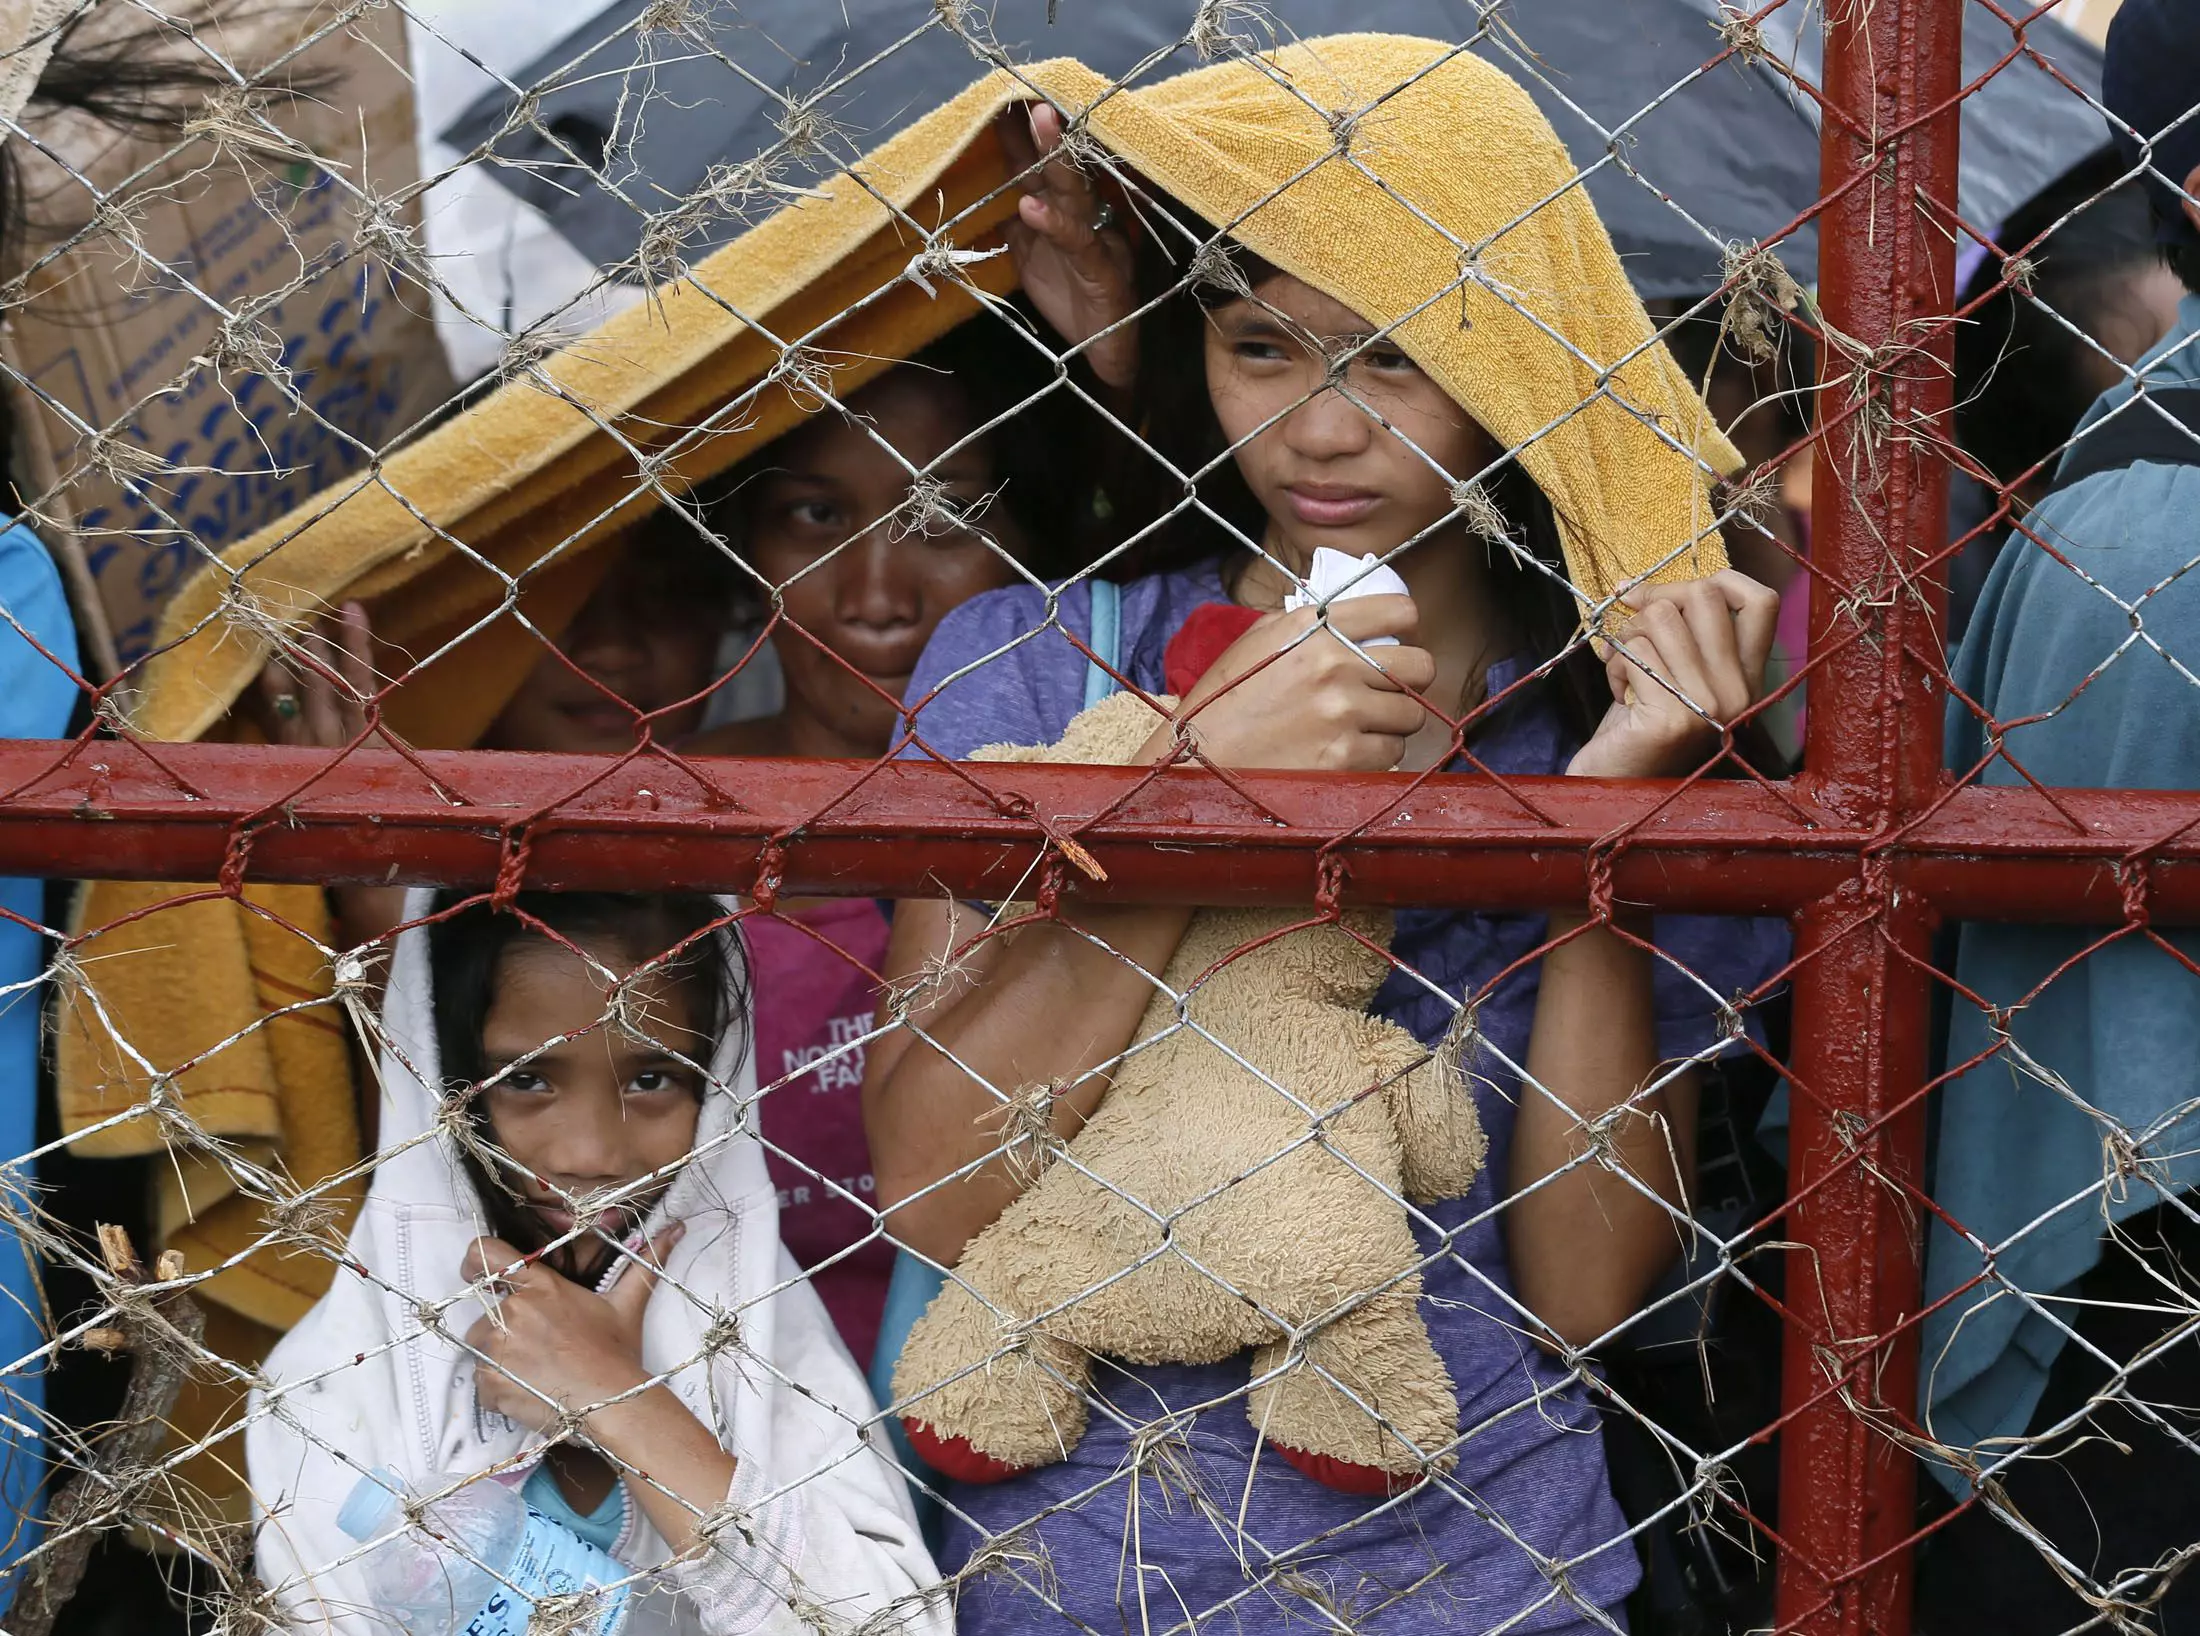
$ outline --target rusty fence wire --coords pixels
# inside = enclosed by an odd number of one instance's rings
[[[0,908],[25,950],[6,1000],[38,1025],[39,1127],[0,1168],[22,1335],[7,1359],[13,1629],[465,1629],[485,1605],[527,1630],[1955,1631],[2002,1595],[2063,1630],[2162,1630],[2200,1526],[2119,1490],[2191,1452],[2188,1117],[2193,798],[2160,771],[2190,717],[2177,562],[2134,581],[2050,488],[2104,426],[2152,414],[2160,465],[2190,432],[2153,397],[2197,365],[2148,352],[2176,311],[2146,215],[2153,138],[2103,108],[2098,53],[2043,9],[1979,0],[1421,4],[895,0],[838,9],[659,0],[567,9],[401,0],[183,9],[89,0],[32,12],[61,43],[44,95],[6,126],[12,504],[66,580],[73,618],[4,604],[19,697],[52,703],[46,736],[0,742],[0,863],[51,886]],[[1393,514],[1289,466],[1385,471],[1422,508],[1364,564],[1321,582],[1295,542]],[[1961,627],[1994,618],[2019,571],[2083,585],[2086,613],[1976,660]],[[1670,632],[1731,597],[1749,696],[1713,698]],[[1396,763],[1290,759],[1343,697],[1381,711]],[[508,1549],[518,1495],[603,1538],[577,1578]],[[2145,741],[2079,789],[2059,758],[2122,730]],[[1363,623],[1385,570],[1415,588],[1422,628]],[[2050,691],[2017,717],[1992,702],[2031,642]],[[1441,650],[1427,677],[1371,688],[1395,635]],[[1484,610],[1472,642],[1429,637],[1445,607]],[[361,1483],[391,1503],[372,1527],[338,1517]]]

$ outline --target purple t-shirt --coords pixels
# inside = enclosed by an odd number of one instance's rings
[[[890,928],[885,914],[872,899],[842,899],[801,906],[745,921],[755,1022],[759,1128],[778,1198],[781,1239],[815,1288],[852,1354],[867,1366],[876,1346],[895,1254],[892,1244],[875,1235],[874,1180],[861,1114],[860,1091],[877,1002],[872,974],[882,967]]]
[[[1368,1499],[1321,1487],[1264,1449],[1257,1460],[1243,1397],[1250,1354],[1219,1365],[1138,1367],[1097,1359],[1093,1390],[1105,1403],[1068,1459],[1000,1485],[953,1488],[945,1566],[959,1567],[990,1538],[1027,1523],[1049,1567],[1035,1570],[1022,1549],[962,1593],[958,1619],[965,1636],[1056,1630],[1214,1629],[1241,1636],[1329,1627],[1306,1596],[1312,1586],[1360,1632],[1568,1630],[1585,1622],[1558,1582],[1594,1608],[1615,1609],[1639,1578],[1635,1550],[1608,1486],[1598,1414],[1578,1380],[1524,1337],[1514,1308],[1496,1183],[1506,1174],[1519,1082],[1503,1063],[1525,1061],[1539,984],[1531,966],[1489,992],[1478,1013],[1485,1048],[1474,1079],[1489,1158],[1468,1195],[1426,1209],[1423,1316],[1459,1390],[1461,1439],[1456,1470],[1403,1501]],[[1046,618],[1042,593],[1018,586],[974,598],[942,620],[907,690],[916,718],[922,746],[951,759],[990,743],[1052,743],[1083,705],[1088,662]],[[1403,910],[1397,915],[1393,954],[1440,992],[1395,969],[1370,1008],[1433,1046],[1453,1020],[1447,997],[1473,996],[1544,939],[1543,915]],[[1781,921],[1661,917],[1655,940],[1724,999],[1753,989],[1786,960],[1787,930]],[[1217,567],[1141,578],[1121,588],[1118,669],[1148,691],[1162,690],[1164,648],[1194,607],[1226,598]],[[1526,775],[1562,772],[1574,748],[1555,711],[1533,698],[1484,732],[1475,754],[1496,772]],[[1660,1053],[1669,1060],[1708,1051],[1725,1037],[1716,1004],[1700,985],[1661,961],[1655,986]],[[1185,1435],[1196,1487],[1153,1460],[1134,1478],[1127,1430],[1200,1405]],[[1059,593],[1060,625],[1089,632],[1090,592],[1080,584]],[[1493,695],[1520,673],[1508,664],[1491,669]]]

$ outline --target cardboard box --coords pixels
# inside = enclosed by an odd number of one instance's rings
[[[419,277],[417,212],[384,202],[419,179],[403,11],[377,7],[315,39],[344,13],[324,4],[230,7],[201,24],[202,37],[250,76],[311,40],[314,44],[271,78],[306,90],[223,94],[193,108],[184,149],[132,183],[125,180],[176,143],[97,132],[73,116],[49,114],[28,125],[68,166],[25,152],[32,265],[59,246],[63,253],[33,273],[26,305],[11,314],[12,350],[38,396],[63,494],[38,506],[72,516],[124,665],[148,652],[161,604],[197,565],[370,459],[449,398],[453,389]],[[106,0],[115,26],[144,29],[146,12],[120,0]],[[120,207],[101,212],[79,175],[120,196]]]

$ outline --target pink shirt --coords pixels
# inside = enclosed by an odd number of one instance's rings
[[[875,1237],[874,1180],[859,1107],[868,1036],[874,1025],[877,972],[884,960],[890,923],[875,901],[833,900],[742,923],[749,951],[756,1023],[757,1081],[763,1096],[759,1119],[770,1172],[777,1187],[782,1240],[805,1271],[841,1255],[811,1281],[860,1366],[870,1366],[895,1253],[883,1236]]]

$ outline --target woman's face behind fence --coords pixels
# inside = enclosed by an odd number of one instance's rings
[[[951,449],[973,429],[965,394],[951,378],[909,365],[889,373],[850,400],[849,408],[869,429],[836,415],[791,436],[745,498],[747,556],[758,572],[782,592],[787,622],[776,642],[792,705],[809,712],[854,754],[878,754],[891,740],[898,701],[939,619],[969,597],[1012,581],[1009,557],[1025,555],[1023,532],[994,492],[1000,480],[988,439]],[[912,484],[909,467],[927,474]]]
[[[622,1190],[679,1162],[694,1144],[704,1086],[695,1064],[707,1064],[712,1050],[703,984],[645,975],[619,986],[604,975],[623,977],[641,962],[635,953],[602,941],[588,951],[596,966],[572,949],[534,936],[511,943],[498,962],[493,999],[481,1033],[488,1081],[482,1095],[492,1141],[531,1176],[499,1166],[500,1177],[521,1192],[525,1212],[544,1243],[586,1226],[617,1239],[639,1225],[670,1182],[668,1175],[630,1196]],[[568,1274],[601,1260],[601,1241],[586,1233],[548,1258]],[[577,1216],[571,1203],[617,1193],[617,1202]]]
[[[552,654],[545,653],[487,734],[483,747],[561,753],[618,753],[634,747],[642,714],[653,714],[651,729],[658,742],[676,741],[696,729],[704,709],[701,699],[730,613],[727,569],[715,546],[699,537],[644,532],[623,548]]]
[[[1355,555],[1387,552],[1453,512],[1452,480],[1473,477],[1495,452],[1482,430],[1392,342],[1370,336],[1375,327],[1339,302],[1284,274],[1264,279],[1250,299],[1231,300],[1209,310],[1204,334],[1208,389],[1224,438],[1236,448],[1236,465],[1270,521],[1270,543],[1303,565],[1321,545]]]

